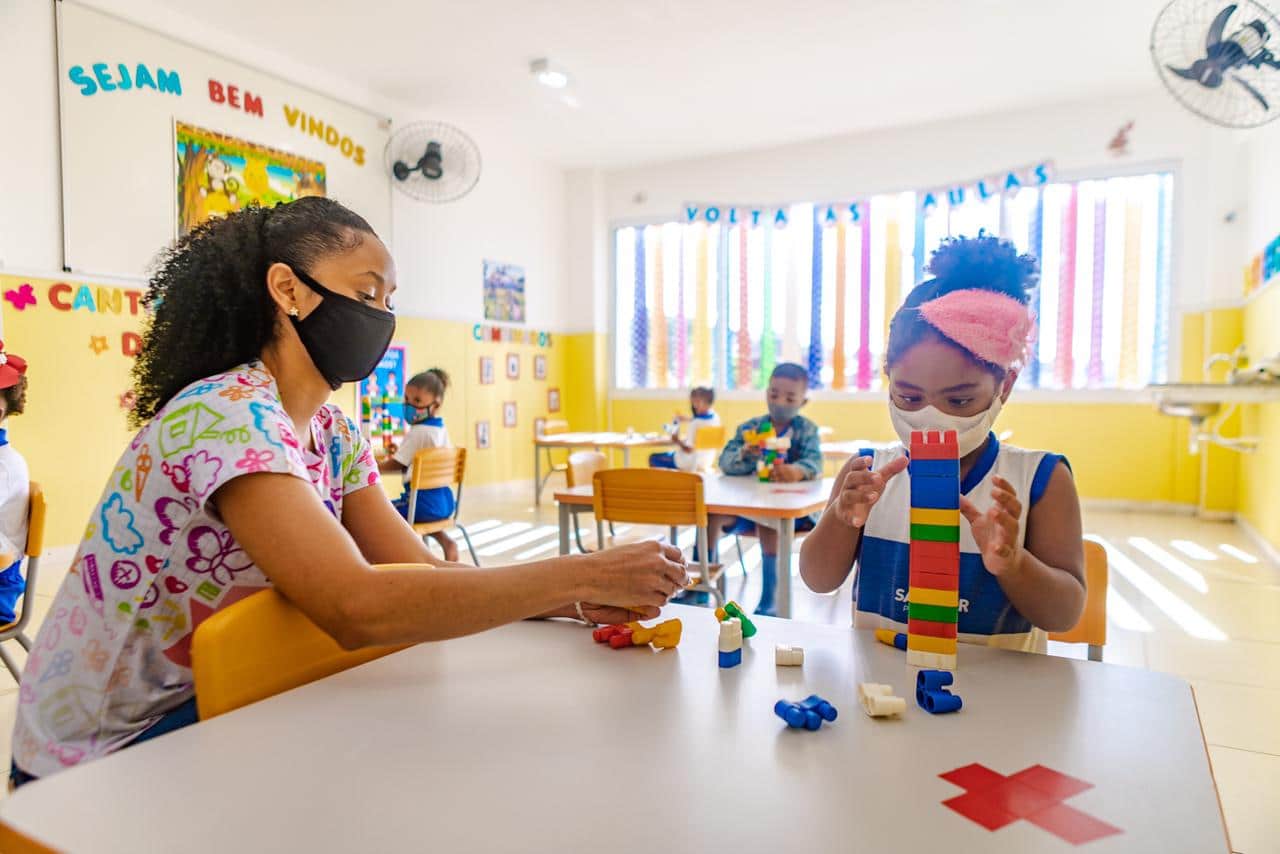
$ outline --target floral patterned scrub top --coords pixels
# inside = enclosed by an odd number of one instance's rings
[[[190,646],[194,629],[211,614],[271,584],[224,526],[209,497],[236,476],[259,472],[292,474],[309,482],[330,512],[340,520],[344,496],[378,482],[377,465],[362,435],[337,407],[325,405],[310,422],[314,452],[298,439],[280,401],[275,380],[259,362],[253,362],[192,384],[168,402],[132,441],[118,463],[90,519],[76,558],[35,640],[21,682],[12,756],[21,770],[39,777],[108,753],[129,743],[166,713],[193,697]]]

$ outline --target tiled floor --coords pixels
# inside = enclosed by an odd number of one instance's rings
[[[1170,515],[1089,512],[1085,519],[1088,534],[1103,541],[1110,553],[1109,637],[1104,656],[1109,663],[1162,670],[1185,678],[1193,685],[1234,851],[1249,854],[1280,851],[1280,707],[1280,571],[1236,525]],[[556,554],[556,509],[549,500],[535,510],[523,490],[499,493],[476,490],[468,495],[463,514],[482,562],[489,564],[535,559]],[[805,621],[843,623],[849,621],[849,587],[828,595],[813,594],[795,577],[793,585],[793,618]],[[743,541],[748,573],[744,579],[732,541],[726,540],[720,556],[730,569],[730,596],[750,606],[759,596],[759,550],[753,541]],[[8,742],[17,700],[17,685],[0,669],[0,760],[7,766]],[[66,569],[66,559],[45,562],[36,598],[35,620],[41,620]],[[659,532],[619,525],[619,540],[625,541]],[[1051,643],[1051,653],[1083,658],[1085,649]],[[584,544],[594,547],[594,525],[589,515],[582,516]],[[20,662],[22,651],[10,643]]]

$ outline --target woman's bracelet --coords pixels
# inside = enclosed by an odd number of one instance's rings
[[[600,625],[587,617],[584,612],[580,601],[575,602],[575,603],[575,608],[579,619],[585,624],[590,627],[595,627]]]

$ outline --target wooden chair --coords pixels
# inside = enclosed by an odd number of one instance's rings
[[[1106,599],[1108,583],[1108,568],[1106,551],[1102,545],[1092,540],[1085,540],[1084,546],[1086,585],[1087,592],[1085,608],[1077,625],[1069,631],[1048,634],[1050,640],[1067,643],[1088,643],[1088,658],[1092,661],[1103,661],[1103,648],[1106,642]]]
[[[6,822],[0,821],[0,854],[60,854],[59,851],[21,832]]]
[[[198,713],[202,721],[389,654],[405,646],[375,647],[348,652],[279,593],[271,588],[254,594],[208,617],[196,628],[192,641],[192,665]],[[385,565],[378,569],[422,568],[408,565]]]
[[[461,503],[466,460],[466,448],[428,448],[416,453],[412,465],[409,484],[410,493],[408,506],[412,515],[417,506],[417,495],[420,490],[448,487],[455,490],[455,509],[452,517],[428,522],[411,522],[413,530],[425,539],[429,535],[455,527],[460,531],[474,563],[479,566],[478,558],[465,527],[457,521]]]
[[[571,488],[592,483],[592,478],[596,472],[607,468],[607,458],[602,452],[584,450],[570,454],[567,461],[566,476],[567,485]],[[571,516],[575,541],[580,552],[587,552],[582,542],[579,527],[578,514],[582,511],[575,505],[571,510]],[[617,536],[611,521],[608,525],[611,538]],[[596,547],[603,548],[605,543],[599,542]]]
[[[47,507],[41,486],[36,481],[29,484],[28,529],[26,548],[25,587],[16,620],[0,628],[0,644],[7,640],[16,640],[26,651],[30,651],[32,643],[23,630],[31,620],[40,557],[43,547],[45,522]],[[0,658],[16,681],[20,681],[21,672],[5,648],[0,645]]]
[[[661,469],[611,469],[596,472],[593,477],[593,495],[598,541],[602,543],[604,522],[622,522],[668,526],[671,531],[671,542],[675,544],[678,526],[696,526],[699,561],[690,569],[697,573],[697,581],[688,589],[709,592],[721,606],[726,601],[720,586],[723,580],[722,566],[709,563],[707,556],[708,532],[708,517],[704,497],[704,483],[699,474]]]
[[[568,461],[556,463],[553,457],[553,449],[549,447],[541,447],[540,451],[545,454],[546,462],[544,467],[545,471],[537,485],[537,493],[540,497],[543,488],[553,474],[567,472],[568,466]],[[540,436],[550,436],[569,432],[569,424],[566,420],[555,419],[545,422]]]

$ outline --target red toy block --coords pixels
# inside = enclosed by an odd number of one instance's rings
[[[915,619],[908,619],[908,631],[910,635],[918,635],[946,639],[956,639],[958,636],[957,623],[946,623]]]
[[[1026,820],[1057,836],[1070,844],[1079,845],[1107,836],[1122,833],[1120,829],[1086,814],[1065,804],[1057,803],[1026,817]]]
[[[959,591],[959,572],[946,573],[942,572],[934,572],[913,567],[909,571],[909,586],[921,589],[928,589],[952,591]]]
[[[630,628],[623,626],[621,630],[609,638],[609,644],[611,648],[618,649],[633,646],[632,636],[633,632]]]
[[[630,632],[626,625],[617,624],[600,627],[594,630],[592,634],[594,641],[598,643],[609,643],[613,637],[624,631]]]
[[[913,565],[916,560],[930,560],[958,566],[960,555],[959,542],[942,542],[919,540],[912,540],[909,546],[909,555]]]
[[[926,432],[912,431],[909,451],[912,459],[929,460],[950,460],[959,458],[957,435],[956,431],[930,431]]]

